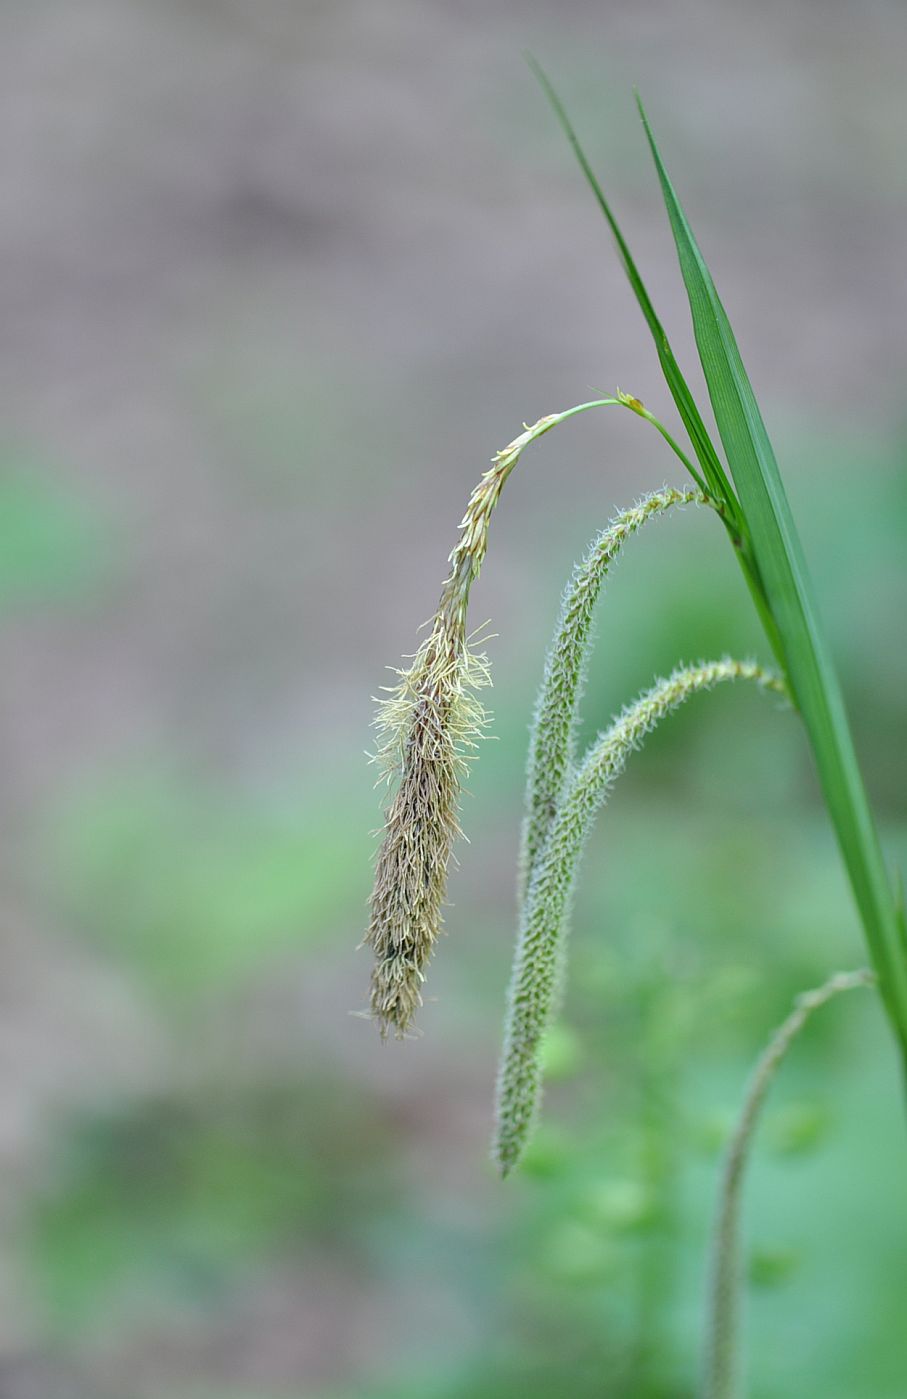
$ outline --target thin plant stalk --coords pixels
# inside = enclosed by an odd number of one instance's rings
[[[740,1344],[743,1280],[741,1253],[741,1220],[744,1179],[754,1135],[765,1098],[772,1081],[789,1048],[812,1014],[842,992],[876,984],[872,972],[864,969],[835,975],[822,986],[798,997],[793,1011],[773,1035],[750,1079],[740,1116],[728,1147],[723,1168],[713,1243],[713,1256],[709,1293],[703,1399],[739,1399],[742,1393]]]

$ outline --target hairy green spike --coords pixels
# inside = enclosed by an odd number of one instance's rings
[[[497,1123],[493,1154],[504,1177],[518,1162],[535,1122],[541,1083],[540,1050],[559,982],[567,913],[580,856],[595,817],[629,756],[659,721],[693,694],[727,680],[748,679],[785,695],[783,681],[754,663],[727,658],[677,669],[626,708],[591,746],[564,793],[530,886],[523,910],[512,976],[497,1099]]]
[[[713,1259],[709,1296],[704,1389],[705,1399],[736,1399],[739,1394],[739,1330],[742,1296],[740,1225],[743,1182],[752,1142],[765,1096],[783,1058],[813,1012],[842,992],[875,984],[875,976],[866,969],[837,974],[819,988],[798,996],[794,1010],[775,1032],[759,1060],[748,1085],[743,1107],[725,1158],[713,1244]]]
[[[642,498],[636,505],[617,514],[593,542],[566,589],[540,689],[530,740],[525,812],[521,843],[519,882],[520,904],[524,901],[540,851],[546,841],[563,788],[574,759],[575,734],[594,609],[606,577],[624,542],[653,517],[677,505],[711,503],[699,488],[679,489],[665,487]]]

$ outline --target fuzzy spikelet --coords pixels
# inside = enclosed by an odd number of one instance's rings
[[[535,1122],[541,1083],[539,1059],[543,1036],[548,1024],[561,977],[567,915],[580,856],[596,815],[631,753],[659,721],[695,693],[727,680],[751,679],[784,695],[783,682],[753,663],[726,659],[675,670],[625,709],[592,746],[565,789],[544,848],[539,857],[523,910],[510,991],[503,1055],[498,1087],[497,1124],[493,1156],[505,1177],[519,1161]]]
[[[370,904],[370,921],[365,940],[375,954],[369,1008],[384,1038],[390,1031],[402,1038],[422,1003],[421,989],[426,969],[442,927],[442,907],[454,841],[459,833],[458,812],[462,781],[488,719],[476,692],[491,682],[487,658],[471,649],[466,627],[469,593],[485,555],[489,522],[503,486],[525,446],[558,421],[553,417],[540,420],[497,454],[470,497],[429,636],[380,706],[375,723],[380,736],[375,758],[388,781],[400,780],[387,812]]]
[[[567,776],[573,763],[577,719],[594,610],[604,581],[624,542],[650,519],[678,505],[711,503],[698,488],[678,489],[665,487],[642,498],[636,505],[617,514],[593,542],[573,576],[565,592],[536,707],[530,743],[525,812],[521,842],[519,877],[520,904],[525,898],[536,862],[548,835]]]
[[[485,711],[473,692],[489,681],[486,658],[472,653],[464,641],[454,653],[443,656],[436,649],[444,637],[433,634],[380,711],[378,723],[385,739],[376,756],[386,769],[399,758],[401,765],[399,785],[388,809],[384,837],[377,860],[367,941],[375,955],[369,1007],[384,1037],[391,1029],[402,1038],[422,1003],[421,991],[425,970],[442,927],[442,907],[453,843],[459,833],[458,810],[461,781],[470,755],[486,723]]]
[[[424,972],[441,929],[441,910],[453,843],[459,831],[457,815],[462,778],[487,720],[475,691],[490,682],[487,658],[471,650],[465,626],[471,585],[478,576],[487,547],[489,523],[503,486],[525,448],[562,422],[590,409],[638,402],[623,396],[592,401],[537,420],[496,455],[470,496],[429,636],[380,707],[376,723],[380,737],[375,758],[386,778],[400,783],[388,809],[371,902],[371,919],[365,942],[373,947],[376,958],[371,991],[371,1012],[383,1035],[405,1035],[420,1004]],[[640,520],[626,525],[630,534],[649,512],[643,501]]]

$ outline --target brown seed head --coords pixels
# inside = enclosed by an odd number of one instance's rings
[[[472,650],[465,626],[469,595],[486,553],[489,522],[505,482],[526,446],[554,426],[564,415],[550,415],[529,428],[496,455],[469,498],[429,636],[380,705],[375,724],[380,736],[375,758],[388,781],[399,780],[386,817],[370,903],[370,924],[364,941],[375,951],[369,1007],[384,1037],[392,1030],[399,1038],[405,1034],[422,1002],[421,989],[426,969],[442,927],[442,908],[453,844],[459,832],[458,813],[462,781],[488,719],[475,691],[491,683],[487,657]]]
[[[454,841],[459,833],[458,812],[461,784],[470,756],[485,725],[487,716],[474,691],[489,682],[487,659],[470,651],[464,639],[450,650],[443,628],[438,626],[382,706],[377,722],[385,737],[376,758],[391,772],[399,759],[400,779],[386,816],[384,835],[377,859],[368,932],[365,939],[375,953],[369,1008],[385,1037],[391,1028],[399,1038],[405,1034],[422,1002],[421,991],[425,971],[442,927],[442,906]]]

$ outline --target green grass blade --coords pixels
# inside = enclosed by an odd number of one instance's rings
[[[613,235],[623,267],[652,336],[663,374],[702,470],[709,493],[721,509],[722,517],[736,552],[748,587],[775,655],[782,667],[786,666],[783,649],[759,574],[748,537],[745,517],[691,392],[676,360],[664,328],[656,313],[620,227],[561,101],[546,74],[533,56],[526,54],[527,62],[542,88],[574,152],[581,169]]]
[[[818,616],[803,552],[770,442],[724,308],[670,180],[640,103],[640,110],[660,180],[690,304],[695,336],[718,428],[748,528],[758,570],[782,644],[792,691],[805,721],[821,783],[879,977],[882,993],[903,1045],[907,1050],[907,957],[903,919],[885,867],[878,836],[859,769],[838,679]]]
[[[585,177],[612,232],[625,272],[653,337],[664,376],[703,471],[710,493],[727,508],[734,522],[739,524],[739,508],[733,489],[709,436],[691,392],[680,370],[663,327],[656,313],[621,230],[560,99],[544,71],[532,55],[527,55],[527,62],[542,88],[574,152]]]

